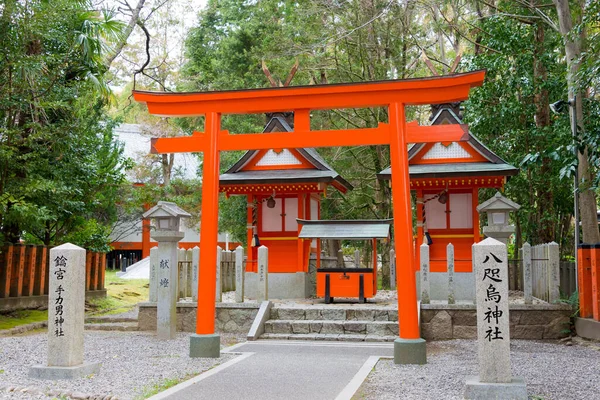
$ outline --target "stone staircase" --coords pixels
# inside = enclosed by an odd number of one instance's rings
[[[260,339],[299,340],[326,340],[380,342],[393,341],[398,337],[397,309],[389,306],[385,307],[365,304],[353,304],[345,305],[337,304],[335,305],[313,305],[295,306],[275,305],[271,308],[270,319],[265,322],[265,333],[261,335]]]

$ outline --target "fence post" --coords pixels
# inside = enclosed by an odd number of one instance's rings
[[[85,282],[86,282],[85,290],[87,291],[90,289],[91,281],[91,277],[92,257],[92,253],[90,252],[86,252],[86,278]]]
[[[533,301],[532,296],[533,285],[532,284],[532,254],[531,247],[529,243],[525,242],[522,249],[523,269],[523,280],[524,300],[525,304],[532,304]]]
[[[157,292],[158,288],[158,278],[159,258],[158,247],[155,246],[150,249],[150,269],[149,292],[149,302],[157,302],[158,300]]]
[[[359,268],[360,266],[360,252],[359,250],[355,250],[354,255],[354,263],[356,268]]]
[[[13,246],[10,245],[3,248],[4,270],[2,272],[0,269],[0,284],[2,285],[0,288],[0,298],[6,298],[10,297],[10,285],[12,277],[12,270],[13,250]]]
[[[222,271],[221,267],[222,257],[222,248],[219,246],[217,246],[216,271],[216,302],[222,302],[222,274],[221,276]]]
[[[447,263],[448,285],[448,304],[455,304],[456,300],[455,299],[454,271],[454,247],[450,242],[447,246]]]
[[[193,250],[191,249],[187,249],[186,252],[186,262],[185,266],[186,272],[186,298],[192,296],[193,275],[192,270]]]
[[[430,292],[429,261],[429,246],[424,242],[420,247],[420,258],[421,262],[420,275],[421,303],[424,304],[430,304]]]
[[[559,275],[560,261],[559,246],[556,242],[551,242],[548,246],[548,252],[550,275],[550,303],[556,303],[560,298],[560,273]]]
[[[195,246],[192,251],[192,301],[197,302],[198,300],[198,281],[199,271],[200,251],[199,247]]]
[[[395,250],[391,248],[390,253],[390,289],[395,291],[396,287],[396,263]]]
[[[48,288],[49,276],[48,250],[47,246],[43,246],[41,253],[41,261],[40,286],[39,295],[45,295]]]
[[[268,248],[264,245],[259,247],[258,252],[258,278],[257,285],[258,283],[257,294],[257,300],[260,302],[268,300]]]
[[[21,297],[22,295],[24,281],[25,267],[25,246],[23,245],[19,245],[20,250],[19,251],[18,277],[17,288],[17,297]]]
[[[243,246],[238,246],[235,250],[235,265],[236,277],[235,300],[237,302],[244,302],[244,285],[245,271],[243,263],[244,251]]]
[[[177,291],[179,299],[187,297],[185,291],[187,284],[187,278],[185,265],[186,253],[185,249],[180,248],[178,251],[178,255],[177,259],[178,263],[178,286]]]

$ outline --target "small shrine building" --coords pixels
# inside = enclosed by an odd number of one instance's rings
[[[410,187],[411,191],[416,193],[417,203],[416,208],[417,233],[414,239],[414,271],[420,270],[420,247],[425,240],[429,241],[430,261],[430,272],[447,273],[447,244],[452,243],[454,247],[455,272],[472,273],[471,245],[481,240],[479,217],[477,210],[479,190],[485,188],[502,189],[509,178],[518,173],[518,169],[506,162],[481,143],[472,133],[468,131],[468,140],[459,142],[418,143],[411,146],[408,152]],[[461,124],[460,103],[432,104],[431,125]],[[470,277],[466,274],[456,274],[457,289],[463,285],[468,292]],[[391,179],[391,169],[387,168],[378,174],[379,179]],[[435,274],[431,274],[432,296],[435,300]],[[440,287],[446,285],[447,277],[440,276]],[[462,296],[468,298],[474,294],[462,292]],[[464,285],[460,283],[461,278],[465,280]]]
[[[343,193],[353,189],[351,185],[326,163],[314,148],[299,148],[293,149],[276,148],[272,149],[247,151],[233,166],[219,177],[219,190],[228,196],[242,195],[247,197],[247,241],[248,245],[246,271],[246,295],[252,299],[256,285],[253,281],[257,276],[257,251],[260,244],[268,247],[269,295],[275,298],[306,298],[310,290],[308,272],[311,247],[316,253],[320,251],[320,242],[299,238],[300,228],[297,219],[320,220],[320,207],[321,197],[330,185]],[[293,114],[289,121],[284,113],[267,114],[269,120],[262,133],[293,132]]]

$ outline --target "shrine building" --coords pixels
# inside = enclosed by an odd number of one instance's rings
[[[447,298],[447,244],[452,243],[454,247],[456,300],[474,299],[473,270],[472,265],[471,246],[481,240],[479,217],[477,210],[479,190],[485,188],[502,189],[510,177],[518,173],[518,169],[506,162],[490,150],[469,131],[468,140],[457,142],[417,143],[410,147],[408,153],[410,186],[411,192],[415,192],[417,200],[416,209],[417,233],[414,239],[414,257],[413,265],[415,272],[420,270],[420,247],[425,241],[429,242],[431,278],[430,282],[432,299],[439,300]],[[460,103],[432,104],[431,125],[461,124]],[[391,179],[391,169],[387,168],[378,174],[379,179]]]
[[[320,252],[320,242],[299,238],[300,227],[296,219],[316,220],[320,218],[320,200],[330,186],[344,193],[352,189],[351,185],[326,163],[314,148],[274,148],[270,149],[248,151],[230,168],[219,177],[219,190],[228,196],[241,195],[247,197],[247,241],[248,245],[246,266],[245,293],[250,298],[254,298],[257,284],[257,251],[260,244],[268,247],[269,296],[275,298],[307,298],[310,291],[310,281],[308,273],[310,252]],[[293,122],[286,120],[286,113],[272,113],[263,133],[293,132]]]

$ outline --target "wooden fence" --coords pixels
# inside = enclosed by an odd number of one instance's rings
[[[0,299],[40,296],[48,295],[49,253],[49,248],[45,246],[25,245],[9,245],[0,248]],[[104,290],[105,266],[105,253],[86,252],[86,292]]]

